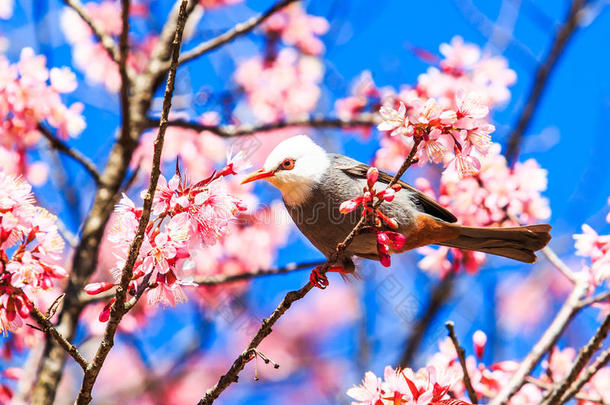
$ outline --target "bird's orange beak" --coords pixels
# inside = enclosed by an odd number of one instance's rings
[[[242,180],[240,184],[244,184],[255,181],[261,179],[270,177],[274,176],[275,171],[266,171],[262,168],[248,175]]]

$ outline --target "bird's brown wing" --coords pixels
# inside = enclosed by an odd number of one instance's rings
[[[420,206],[425,213],[453,224],[457,219],[454,215],[431,198],[403,181],[399,179],[398,183],[404,188],[412,192],[415,198],[416,205]],[[342,171],[349,175],[362,178],[366,178],[367,171],[371,166],[361,163],[355,165],[341,168]],[[387,173],[380,171],[378,181],[389,184],[393,178],[393,176]]]

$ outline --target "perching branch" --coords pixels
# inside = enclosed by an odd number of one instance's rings
[[[219,136],[228,138],[252,134],[262,133],[284,128],[302,127],[319,128],[333,128],[342,129],[364,127],[371,127],[379,122],[378,114],[363,113],[351,119],[344,119],[319,116],[313,116],[297,119],[290,119],[272,123],[257,125],[226,125],[222,126],[206,125],[200,123],[181,120],[173,120],[168,123],[169,126],[177,127],[199,131],[209,131]],[[148,122],[149,127],[156,127],[160,121],[150,118]]]
[[[595,334],[590,340],[587,345],[580,349],[578,354],[569,373],[560,381],[556,383],[553,390],[546,396],[545,400],[541,402],[541,405],[559,405],[563,403],[564,395],[570,386],[575,382],[579,375],[596,351],[600,348],[603,341],[607,336],[610,331],[610,315],[607,315]],[[582,385],[586,382],[585,380]]]
[[[251,353],[271,332],[273,326],[286,311],[290,308],[292,304],[301,299],[313,288],[312,282],[309,282],[298,290],[288,292],[280,303],[269,317],[263,320],[261,326],[244,351],[239,355],[230,368],[219,380],[214,386],[207,390],[197,405],[210,405],[228,387],[233,383],[237,381],[239,373],[251,359]],[[341,243],[337,245],[335,250],[318,271],[323,276],[328,270],[333,262],[334,264],[351,243],[360,230],[365,226],[367,220],[367,216],[362,216],[357,224]],[[387,186],[389,189],[398,182],[404,173],[414,162],[415,154],[422,139],[417,137],[408,156],[399,170]],[[382,203],[384,199],[377,199],[372,207],[373,211],[377,209]]]
[[[559,58],[562,54],[568,42],[575,32],[581,17],[581,12],[586,5],[587,0],[573,0],[570,7],[567,17],[556,33],[552,46],[545,60],[538,68],[529,93],[527,97],[527,101],[521,112],[517,123],[509,136],[507,146],[506,155],[507,161],[512,163],[518,155],[522,138],[529,125],[538,105],[549,78]]]
[[[545,246],[541,251],[544,255],[554,267],[558,270],[570,281],[574,284],[577,280],[575,275],[572,271],[557,255],[549,246]]]
[[[603,405],[608,405],[602,398],[598,397],[594,397],[587,395],[581,394],[577,394],[573,397],[580,401],[584,401],[602,404]],[[531,377],[527,377],[526,382],[536,385],[538,387],[548,391],[548,390],[552,389],[553,385],[544,381]]]
[[[119,323],[127,310],[125,301],[129,284],[132,278],[134,265],[139,253],[150,217],[154,195],[160,175],[161,157],[169,112],[171,108],[171,100],[174,89],[176,73],[181,42],[186,19],[186,7],[189,0],[183,0],[178,18],[175,36],[172,46],[173,50],[170,69],[164,97],[160,128],[154,143],[154,151],[150,182],[143,204],[143,208],[135,237],[130,247],[127,259],[123,268],[120,283],[116,291],[115,302],[111,307],[110,318],[106,327],[103,338],[90,367],[86,370],[82,385],[77,400],[77,404],[82,405],[88,404],[91,400],[91,391],[101,368],[110,350],[114,344],[114,337]]]
[[[506,405],[510,399],[521,387],[525,382],[526,379],[539,362],[543,355],[553,347],[569,323],[581,308],[580,303],[581,299],[586,295],[588,288],[587,282],[582,281],[578,281],[574,286],[572,291],[555,317],[550,325],[545,331],[542,336],[525,358],[524,358],[516,372],[512,376],[507,385],[503,387],[495,398],[489,402],[490,405]]]
[[[113,61],[119,63],[119,51],[113,38],[104,31],[87,13],[82,3],[78,0],[64,0],[65,3],[75,11],[90,28],[97,39],[104,48]]]
[[[48,141],[53,148],[62,153],[70,157],[78,163],[89,173],[98,186],[101,182],[101,177],[94,163],[86,156],[79,151],[71,147],[51,133],[48,129],[41,124],[38,124],[37,129]]]
[[[467,368],[464,349],[460,345],[454,329],[454,323],[450,321],[445,323],[445,325],[448,331],[448,335],[452,341],[457,353],[458,357],[463,373],[463,380],[469,396],[469,398],[472,404],[477,405],[478,401],[477,395],[473,387]]]
[[[87,361],[73,344],[70,343],[64,336],[60,334],[50,321],[48,316],[40,312],[40,310],[34,306],[30,314],[35,321],[40,325],[42,331],[53,337],[64,349],[81,367],[85,371],[89,367],[89,363]]]
[[[224,33],[218,36],[200,44],[194,48],[183,53],[179,60],[179,66],[206,53],[218,48],[240,36],[245,35],[264,22],[268,18],[275,13],[288,5],[297,1],[298,0],[282,0],[275,4],[260,15],[253,17],[246,21],[235,25],[235,26]],[[160,71],[165,71],[169,65],[166,64],[160,68]]]
[[[601,293],[595,296],[581,300],[580,305],[579,303],[580,308],[583,308],[592,305],[596,303],[604,302],[610,300],[610,291],[606,291],[608,292]]]

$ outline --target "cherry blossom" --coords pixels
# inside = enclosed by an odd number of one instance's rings
[[[263,30],[269,35],[278,35],[288,45],[293,45],[303,52],[314,55],[318,55],[324,52],[324,44],[315,36],[325,34],[329,28],[329,22],[323,17],[312,16],[307,14],[300,3],[294,3],[281,11],[271,16],[263,26]]]
[[[318,85],[322,78],[323,68],[318,59],[312,56],[300,55],[292,48],[283,48],[272,61],[268,61],[263,58],[257,56],[244,61],[239,65],[235,74],[235,80],[245,91],[248,104],[257,118],[264,122],[268,122],[301,115],[312,111],[316,104],[320,95],[320,89]]]
[[[35,205],[30,185],[22,179],[7,174],[0,170],[0,260],[2,264],[0,275],[0,333],[15,331],[25,324],[33,305],[33,301],[41,290],[50,290],[54,285],[55,280],[65,278],[67,274],[66,270],[57,264],[63,252],[64,243],[57,231],[56,217],[44,209]]]
[[[487,155],[480,157],[480,169],[477,174],[466,178],[460,178],[459,169],[451,166],[443,173],[440,183],[440,195],[436,195],[429,182],[423,178],[419,178],[416,183],[418,188],[438,200],[440,204],[448,208],[459,219],[460,223],[470,226],[514,226],[533,223],[546,219],[550,216],[549,202],[541,194],[547,187],[546,173],[533,158],[525,162],[517,162],[513,168],[508,167],[506,160],[500,153],[500,145],[492,144],[489,148]],[[485,260],[485,254],[480,252],[463,251],[453,248],[442,247],[438,248],[425,247],[417,250],[426,256],[419,264],[420,268],[444,277],[449,271],[457,271],[462,267],[470,273],[477,272]],[[467,161],[459,164],[476,164]]]

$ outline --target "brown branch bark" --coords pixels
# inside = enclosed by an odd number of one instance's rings
[[[540,388],[547,391],[553,388],[553,385],[549,383],[540,380],[532,377],[527,377],[525,382],[533,384]],[[578,400],[583,401],[598,403],[603,405],[607,405],[602,398],[589,396],[590,395],[577,394],[573,397]]]
[[[580,399],[578,393],[582,388],[599,370],[607,365],[610,361],[610,348],[607,349],[598,356],[592,365],[587,368],[580,376],[567,390],[561,398],[560,405],[568,401],[572,398]]]
[[[580,349],[578,354],[569,373],[560,381],[555,384],[553,389],[540,404],[543,405],[558,405],[562,404],[564,395],[568,389],[576,380],[583,369],[594,354],[595,352],[599,350],[603,341],[607,336],[610,331],[610,314],[604,320],[594,335],[587,344],[587,345]],[[581,385],[585,385],[583,381]]]
[[[84,371],[88,368],[89,364],[88,362],[73,344],[72,344],[63,336],[56,329],[45,314],[41,313],[39,309],[34,306],[29,315],[39,324],[43,332],[52,336],[55,340],[81,367]]]
[[[207,390],[197,405],[208,405],[213,403],[223,391],[233,383],[237,381],[239,373],[251,359],[251,354],[258,346],[271,332],[273,326],[286,311],[290,308],[292,304],[301,299],[314,287],[310,281],[298,290],[288,292],[280,303],[269,317],[263,320],[261,326],[244,351],[236,359],[226,374],[224,374],[214,386]],[[363,216],[357,224],[341,243],[338,244],[334,252],[322,266],[319,270],[320,275],[324,275],[330,267],[343,253],[366,223],[367,217]],[[407,169],[413,164],[415,154],[421,141],[421,137],[415,140],[411,151],[399,170],[390,182],[387,187],[391,187],[398,182]],[[377,209],[382,203],[383,199],[377,199],[373,205],[373,210]]]
[[[490,401],[489,405],[506,405],[512,396],[520,389],[531,372],[539,362],[543,355],[553,347],[569,323],[581,308],[580,303],[581,299],[586,295],[588,287],[587,283],[583,281],[579,281],[574,286],[572,291],[555,317],[550,325],[545,331],[541,337],[521,363],[518,368],[509,381],[500,391],[497,396]]]
[[[101,177],[94,163],[86,156],[79,151],[71,147],[63,141],[52,134],[50,130],[45,127],[41,124],[38,124],[37,129],[45,138],[54,149],[70,157],[82,166],[94,180],[99,187],[101,181]]]
[[[119,63],[119,51],[115,42],[111,36],[104,32],[104,31],[87,13],[82,3],[78,0],[64,0],[65,3],[75,11],[90,28],[96,38],[104,48],[108,54],[115,62]]]
[[[379,122],[378,115],[370,113],[363,113],[352,119],[344,119],[320,116],[314,116],[297,119],[291,119],[267,124],[255,125],[231,125],[217,126],[200,124],[200,123],[183,120],[172,120],[168,124],[172,126],[199,131],[209,131],[219,136],[228,138],[246,135],[262,133],[284,128],[302,127],[319,128],[333,128],[342,129],[364,127],[369,127],[375,125]],[[147,120],[150,127],[156,127],[158,124],[158,120],[152,119]]]
[[[264,12],[257,16],[253,17],[246,21],[235,25],[233,28],[218,36],[200,44],[191,50],[184,52],[179,61],[179,66],[206,53],[216,49],[237,38],[248,33],[261,24],[268,18],[276,12],[298,0],[283,0],[278,2]],[[166,63],[160,70],[164,71],[169,67]]]
[[[586,6],[587,0],[573,0],[570,7],[567,17],[556,33],[551,47],[546,58],[538,68],[527,98],[527,101],[520,114],[516,125],[509,136],[507,145],[506,156],[507,160],[512,163],[518,156],[522,138],[529,125],[536,110],[549,78],[556,64],[563,52],[568,42],[576,31],[581,15],[581,10]]]
[[[97,377],[106,358],[114,344],[114,337],[120,321],[128,309],[125,303],[128,287],[133,275],[133,268],[143,242],[146,229],[150,218],[154,196],[161,170],[161,156],[164,140],[174,87],[179,54],[183,31],[186,20],[186,7],[189,0],[183,0],[178,18],[174,40],[172,44],[172,58],[164,97],[160,128],[154,143],[154,152],[150,183],[147,193],[144,199],[142,212],[135,237],[130,247],[127,259],[122,271],[121,281],[116,291],[115,301],[111,308],[110,318],[106,327],[102,341],[90,366],[86,369],[81,388],[76,403],[80,405],[86,405],[92,400],[91,393]]]
[[[454,323],[450,321],[445,323],[445,325],[448,331],[448,335],[450,338],[456,350],[458,357],[463,373],[463,380],[467,390],[471,404],[478,405],[478,398],[471,381],[466,364],[465,353],[464,349],[460,345],[454,329]]]

